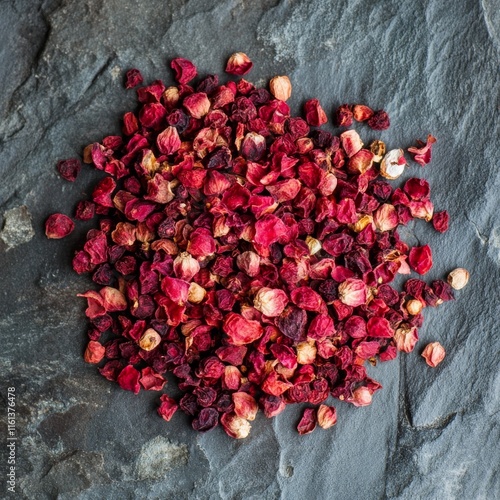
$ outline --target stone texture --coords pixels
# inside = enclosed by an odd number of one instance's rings
[[[498,337],[500,262],[500,218],[498,152],[500,93],[500,0],[413,1],[241,0],[150,0],[14,0],[3,2],[0,20],[0,160],[0,215],[4,218],[0,251],[0,331],[2,336],[0,383],[2,398],[8,386],[16,386],[18,449],[17,490],[18,498],[107,499],[138,498],[212,499],[389,498],[500,498]],[[359,101],[388,110],[393,126],[380,135],[391,147],[407,147],[430,132],[438,137],[431,166],[411,166],[410,175],[424,175],[431,183],[436,209],[447,208],[453,218],[449,232],[440,236],[423,223],[410,226],[405,236],[409,242],[426,241],[432,246],[436,262],[428,278],[441,277],[458,265],[468,268],[472,278],[455,302],[427,312],[416,352],[370,370],[384,386],[370,407],[358,409],[338,401],[338,425],[302,438],[294,432],[300,408],[290,408],[276,420],[255,419],[250,437],[243,442],[230,441],[220,429],[202,436],[192,432],[187,418],[179,413],[168,425],[155,415],[155,394],[130,395],[100,377],[95,369],[81,361],[86,329],[82,303],[74,295],[90,286],[86,278],[73,275],[70,259],[88,225],[83,224],[63,242],[45,240],[43,222],[54,211],[71,214],[76,202],[100,177],[86,167],[73,185],[59,179],[55,167],[58,159],[77,155],[86,144],[120,130],[119,116],[134,106],[134,93],[121,88],[125,70],[138,66],[148,81],[157,78],[171,81],[167,60],[178,55],[194,59],[201,73],[222,72],[227,55],[243,49],[256,64],[248,79],[263,85],[274,74],[288,74],[294,89],[290,104],[297,114],[305,99],[318,96],[330,116],[338,104]],[[440,367],[430,370],[419,355],[426,342],[439,340],[448,353]],[[366,143],[375,133],[359,128]]]

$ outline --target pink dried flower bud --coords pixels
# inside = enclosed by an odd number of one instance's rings
[[[350,173],[357,174],[363,174],[372,167],[373,163],[374,155],[371,151],[361,148],[356,154],[349,158],[347,165],[347,169]]]
[[[340,136],[342,147],[346,153],[346,155],[350,158],[356,154],[362,148],[363,144],[359,135],[355,130],[350,130],[343,132]]]
[[[448,283],[452,288],[456,290],[460,290],[466,286],[468,282],[470,277],[469,273],[466,269],[462,268],[457,268],[450,272],[447,278]]]
[[[354,390],[352,394],[352,399],[348,399],[353,405],[358,407],[367,406],[371,404],[372,400],[372,394],[367,387],[362,386]]]
[[[165,394],[164,394],[159,397],[161,402],[159,407],[157,410],[158,414],[166,421],[170,421],[179,406],[177,402],[172,398]]]
[[[404,157],[404,151],[401,149],[395,149],[390,151],[386,154],[382,160],[380,167],[380,174],[384,177],[390,180],[394,180],[400,177],[404,171],[406,163],[406,159]]]
[[[126,72],[125,81],[125,87],[127,90],[135,87],[143,83],[143,78],[141,72],[137,69],[131,69]]]
[[[374,112],[371,108],[365,105],[355,105],[353,109],[353,119],[359,122],[362,122],[367,120],[373,116]]]
[[[297,363],[304,365],[308,365],[313,364],[316,358],[317,350],[316,345],[314,340],[310,340],[312,341],[307,341],[299,342],[296,347],[297,353]]]
[[[375,212],[373,216],[373,220],[377,229],[382,232],[387,231],[394,229],[398,226],[399,222],[398,215],[394,206],[390,204],[386,203],[378,208]]]
[[[174,153],[178,151],[181,145],[181,141],[177,130],[175,127],[169,126],[162,132],[158,136],[156,141],[159,151],[163,154],[169,155]]]
[[[353,121],[353,113],[349,104],[345,104],[338,107],[336,114],[336,122],[339,127],[348,127],[352,125]]]
[[[408,260],[409,264],[413,270],[422,275],[426,274],[432,267],[433,264],[431,248],[427,245],[419,247],[413,247],[410,251]]]
[[[241,147],[241,153],[243,157],[247,160],[252,161],[257,161],[261,159],[265,152],[266,148],[266,139],[261,135],[254,132],[248,132],[245,136],[242,142]]]
[[[354,278],[348,278],[343,282],[339,285],[338,290],[339,298],[342,303],[349,306],[355,307],[365,305],[367,301],[368,295],[368,291],[365,283],[361,280]]]
[[[427,345],[423,350],[422,355],[425,359],[427,364],[431,367],[436,367],[444,358],[446,353],[442,345],[438,342],[434,342]]]
[[[186,84],[197,76],[197,70],[195,65],[190,61],[186,59],[180,58],[176,58],[171,61],[170,65],[173,70],[175,74],[174,76],[177,81],[181,84]]]
[[[265,287],[262,287],[257,293],[254,298],[253,304],[256,309],[266,316],[271,317],[279,316],[285,308],[288,302],[288,298],[285,292],[280,289],[273,289]]]
[[[157,331],[152,328],[148,328],[143,334],[138,342],[141,349],[145,351],[150,351],[156,348],[161,342],[161,338]]]
[[[257,403],[253,397],[249,394],[245,392],[236,392],[232,394],[234,406],[234,411],[236,415],[247,420],[252,421],[255,419],[258,409]]]
[[[45,223],[45,233],[47,238],[52,239],[59,239],[63,238],[67,236],[73,232],[75,226],[73,221],[67,216],[59,213],[55,213],[48,217]]]
[[[287,76],[276,76],[270,80],[269,86],[271,94],[277,99],[282,101],[286,101],[290,98],[292,91],[292,86],[290,80]]]
[[[91,340],[88,344],[85,351],[84,356],[84,361],[91,364],[96,364],[100,362],[104,358],[105,352],[105,348],[103,345],[96,341]]]
[[[389,128],[390,122],[388,114],[383,110],[379,110],[374,112],[374,114],[369,118],[367,122],[369,127],[375,130],[385,130]]]
[[[324,429],[328,429],[335,425],[337,421],[337,417],[336,410],[333,406],[329,406],[322,404],[317,408],[317,420],[320,427]]]
[[[318,127],[324,124],[328,121],[326,114],[320,104],[318,99],[311,99],[305,102],[304,108],[306,119],[307,125]]]
[[[188,96],[184,99],[183,104],[189,115],[196,119],[200,119],[207,114],[210,109],[210,101],[208,98],[206,93],[200,92],[198,93],[194,93]]]
[[[242,418],[231,412],[232,413],[225,413],[220,417],[220,421],[223,428],[226,433],[231,437],[237,439],[241,439],[246,438],[249,434],[251,429],[251,425],[246,419]]]
[[[246,251],[239,255],[236,260],[236,263],[239,269],[246,273],[249,277],[254,277],[258,275],[260,270],[260,264],[261,258],[257,253],[250,251]]]
[[[416,327],[406,324],[401,324],[396,330],[394,336],[394,340],[396,344],[397,349],[404,352],[408,353],[413,351],[414,347],[418,340],[418,332]]]
[[[195,282],[191,282],[189,286],[188,295],[188,301],[192,303],[193,304],[197,304],[201,303],[204,299],[206,295],[206,290],[198,284]]]
[[[253,64],[249,57],[245,53],[241,52],[237,52],[232,54],[229,58],[226,66],[225,71],[230,74],[241,76],[246,74],[253,68]]]
[[[200,270],[200,265],[198,261],[194,258],[187,252],[181,252],[175,259],[173,263],[173,267],[176,277],[186,281],[190,281]]]

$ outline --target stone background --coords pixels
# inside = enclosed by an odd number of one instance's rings
[[[499,435],[500,201],[500,120],[500,0],[455,1],[265,0],[0,0],[0,214],[0,358],[2,399],[9,385],[17,389],[17,498],[50,499],[353,499],[492,499],[500,497]],[[83,302],[74,295],[90,286],[88,278],[73,274],[70,263],[75,247],[83,241],[84,225],[61,243],[44,238],[43,221],[54,211],[71,214],[75,203],[96,182],[96,173],[86,167],[74,185],[57,177],[55,161],[79,154],[84,146],[120,129],[119,117],[134,106],[134,92],[122,89],[124,71],[138,66],[148,81],[159,78],[172,82],[167,60],[180,55],[193,60],[201,73],[222,73],[227,56],[238,49],[248,53],[256,65],[248,79],[263,85],[275,74],[289,74],[295,88],[291,106],[297,114],[305,99],[318,96],[329,114],[342,102],[362,102],[389,111],[392,127],[380,135],[390,148],[407,147],[430,132],[437,136],[432,163],[423,170],[414,163],[408,172],[430,180],[436,209],[448,209],[452,218],[450,230],[442,236],[423,223],[414,224],[407,233],[407,242],[427,241],[433,248],[436,263],[427,278],[442,277],[455,266],[467,267],[471,273],[470,285],[456,296],[459,300],[428,311],[416,351],[370,370],[384,386],[370,407],[358,409],[337,401],[339,420],[335,429],[301,437],[294,431],[300,408],[290,408],[273,421],[258,416],[248,440],[231,441],[220,428],[205,435],[195,433],[179,412],[168,425],[155,415],[156,394],[131,395],[106,380],[82,360],[86,326]],[[419,354],[426,342],[440,340],[448,354],[437,370],[428,368]],[[5,453],[5,404],[2,408],[1,449]],[[374,135],[363,127],[360,131],[366,143]]]

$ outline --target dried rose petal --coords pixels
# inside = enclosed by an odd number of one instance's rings
[[[413,270],[422,275],[427,273],[431,269],[433,264],[432,256],[432,252],[428,244],[420,247],[414,247],[410,250],[408,262]]]
[[[148,366],[141,370],[141,377],[139,381],[142,387],[146,390],[151,390],[158,391],[162,390],[165,385],[167,381],[159,374],[155,372],[152,368]]]
[[[231,312],[224,318],[223,325],[223,330],[227,335],[231,344],[237,346],[248,344],[256,340],[261,337],[263,333],[263,329],[259,322],[253,320],[249,320],[238,314]]]
[[[374,112],[371,108],[365,105],[355,105],[353,109],[353,117],[355,121],[361,122],[365,121],[369,119],[373,116]]]
[[[157,410],[159,415],[166,421],[170,421],[179,406],[177,402],[172,398],[165,394],[163,394],[160,398],[161,403]]]
[[[301,419],[297,426],[298,433],[302,435],[308,434],[314,431],[316,427],[316,411],[312,408],[306,408],[303,412]]]
[[[252,62],[246,54],[242,52],[236,52],[230,56],[226,65],[225,71],[230,74],[241,76],[247,74],[251,70],[253,66]]]
[[[447,231],[449,226],[449,215],[447,211],[443,211],[439,212],[434,212],[432,219],[432,223],[435,230],[441,233],[443,233]]]
[[[69,235],[74,229],[74,224],[72,220],[67,216],[59,213],[55,213],[48,217],[45,223],[45,233],[47,238],[52,239],[60,239],[65,237]]]
[[[57,164],[57,169],[61,177],[66,180],[70,182],[74,182],[79,173],[81,169],[81,164],[79,159],[75,158],[69,158],[71,159],[61,160]]]
[[[307,310],[325,314],[327,311],[326,305],[321,296],[316,292],[309,287],[305,286],[303,287],[299,287],[293,290],[291,294],[291,299],[294,304],[301,309]]]
[[[394,340],[396,344],[397,349],[401,351],[409,353],[409,352],[413,351],[415,345],[418,340],[418,332],[416,327],[410,325],[402,324],[396,329],[394,336]]]
[[[236,392],[232,394],[234,406],[234,411],[236,415],[247,420],[252,421],[255,419],[258,410],[258,406],[256,401],[250,394],[243,392]]]
[[[304,105],[304,109],[306,118],[306,122],[311,126],[319,127],[324,124],[328,121],[326,114],[320,104],[318,99],[309,99]]]
[[[210,101],[205,93],[200,92],[198,93],[194,93],[186,97],[183,102],[183,105],[186,109],[189,115],[195,118],[200,119],[207,114],[210,108]]]
[[[140,376],[140,372],[131,365],[127,365],[120,373],[117,378],[117,381],[121,388],[127,390],[134,392],[134,394],[138,394],[140,390],[140,386],[139,382]]]
[[[132,69],[128,70],[125,76],[125,88],[127,89],[131,89],[143,83],[143,78],[141,72],[137,69]]]
[[[429,134],[425,145],[422,141],[418,141],[419,147],[412,147],[408,148],[408,152],[412,153],[414,160],[422,166],[424,166],[431,162],[432,144],[436,143],[436,138]]]
[[[381,338],[390,338],[394,336],[394,331],[391,326],[388,320],[382,317],[374,316],[369,319],[366,324],[368,336],[372,337]]]
[[[186,59],[180,58],[176,58],[171,61],[170,65],[174,72],[174,76],[177,81],[181,84],[186,84],[188,83],[197,76],[197,70],[195,65],[190,61]]]
[[[158,135],[157,140],[157,146],[161,153],[168,155],[172,154],[178,151],[181,145],[181,141],[178,133],[176,127],[168,126],[163,132]]]
[[[96,364],[100,362],[104,358],[105,352],[105,347],[100,343],[96,341],[91,340],[88,344],[85,351],[84,357],[84,361],[91,364]]]
[[[436,367],[444,358],[446,353],[442,345],[438,342],[434,342],[427,345],[423,350],[422,355],[425,359],[427,364],[431,367]]]

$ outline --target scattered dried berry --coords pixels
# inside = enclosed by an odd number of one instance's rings
[[[400,293],[391,284],[398,275],[426,274],[433,264],[429,245],[410,248],[399,237],[398,228],[414,219],[431,220],[437,231],[445,231],[449,223],[447,211],[435,213],[426,179],[412,178],[397,188],[386,182],[402,175],[407,163],[402,149],[387,151],[384,142],[375,139],[366,149],[357,130],[349,129],[337,136],[318,128],[328,120],[317,98],[305,102],[304,117],[293,117],[287,102],[291,94],[291,82],[285,75],[272,78],[267,91],[243,79],[220,85],[216,74],[196,79],[198,70],[192,62],[178,57],[170,63],[178,85],[167,87],[159,80],[136,90],[140,108],[123,116],[123,136],[109,136],[84,148],[83,161],[106,174],[92,190],[91,199],[77,203],[75,219],[97,221],[72,260],[76,273],[89,273],[98,288],[78,295],[85,298],[90,326],[84,360],[93,364],[102,363],[99,369],[103,376],[135,394],[141,390],[164,391],[167,374],[172,374],[182,395],[177,401],[164,393],[160,396],[159,415],[168,422],[179,408],[191,417],[193,428],[203,433],[219,425],[233,438],[246,438],[259,407],[268,418],[279,415],[289,403],[309,403],[297,427],[300,434],[312,433],[316,426],[331,428],[337,421],[336,409],[323,403],[331,396],[356,406],[368,406],[381,385],[367,375],[365,364],[394,359],[398,351],[411,352],[417,343],[425,306],[437,306],[453,298],[453,290],[464,287],[469,274],[460,268],[449,274],[448,282],[407,279]],[[388,113],[361,105],[345,105],[336,110],[336,123],[344,128],[363,121],[376,131],[389,127]],[[75,224],[63,214],[54,214],[46,221],[46,237],[59,238],[71,233]],[[231,55],[225,71],[239,76],[248,73],[253,64],[243,52]],[[426,145],[408,149],[418,163],[428,163],[434,138],[430,135]],[[80,165],[68,159],[57,166],[63,177],[74,181]],[[423,351],[428,363],[435,366],[445,354],[436,342]],[[143,83],[138,70],[127,73],[127,89]]]

